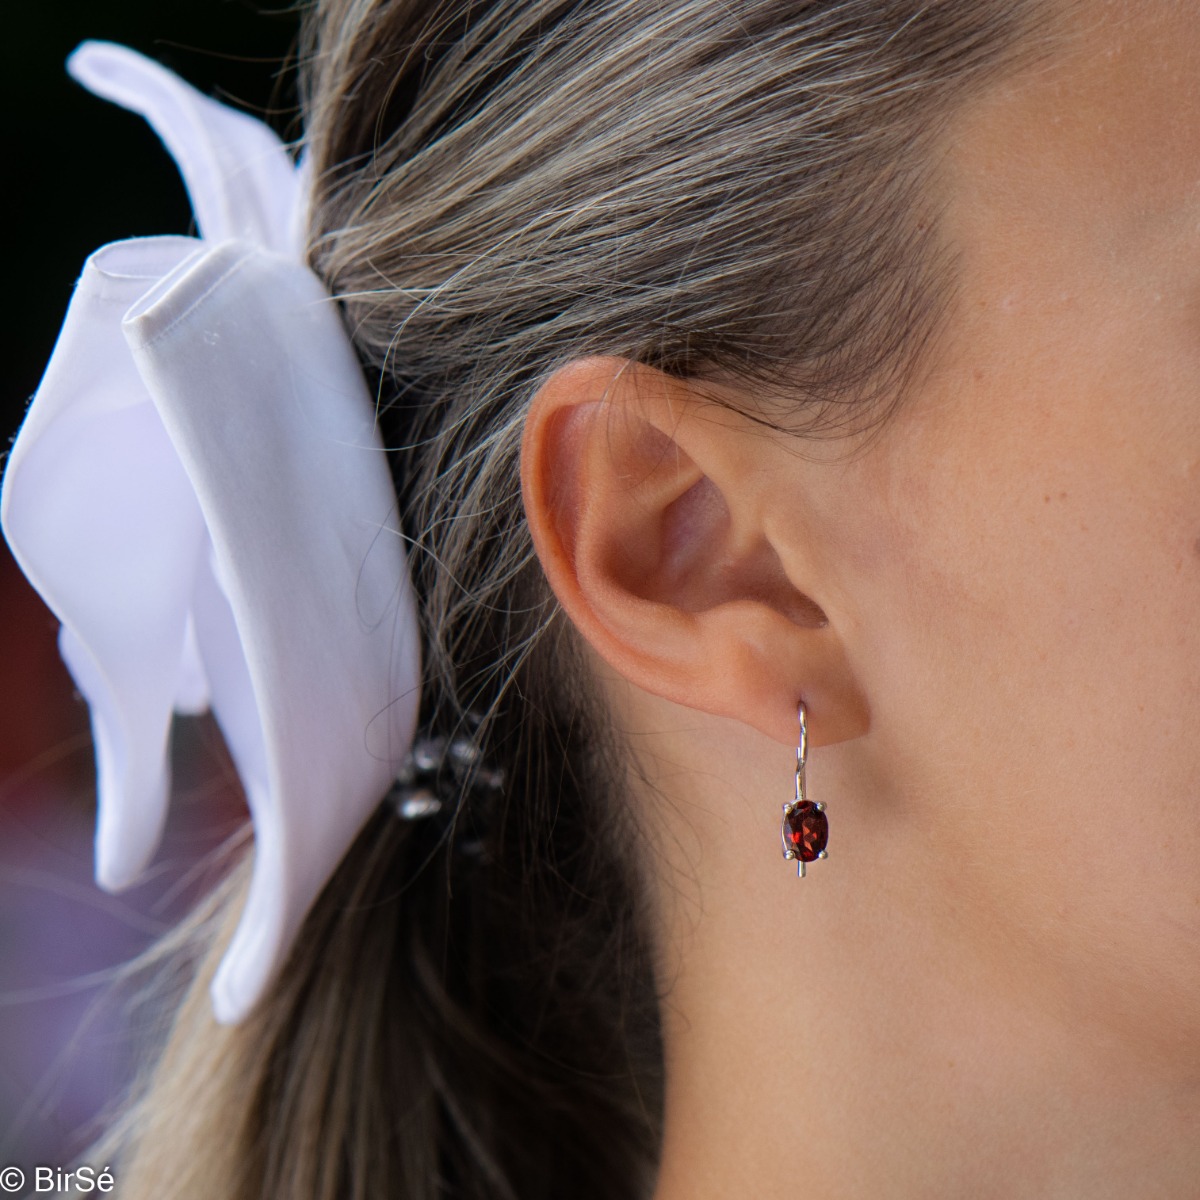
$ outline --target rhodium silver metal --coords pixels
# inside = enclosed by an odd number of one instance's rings
[[[798,706],[798,717],[800,730],[796,756],[795,781],[795,792],[793,800],[784,803],[781,821],[781,837],[783,856],[786,860],[794,860],[797,864],[797,876],[803,878],[806,874],[806,863],[792,848],[788,843],[787,819],[797,807],[808,799],[806,793],[805,773],[808,748],[806,704],[802,699]],[[813,808],[819,812],[825,812],[825,805],[821,802],[813,802]],[[818,854],[818,859],[828,858],[827,850],[823,849]]]

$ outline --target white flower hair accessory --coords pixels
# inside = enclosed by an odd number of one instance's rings
[[[110,891],[135,883],[160,843],[169,791],[169,733],[173,712],[214,711],[243,783],[255,831],[255,860],[247,904],[211,987],[215,1016],[226,1024],[248,1015],[278,971],[309,908],[401,767],[413,741],[419,696],[420,642],[394,492],[369,390],[334,302],[302,257],[306,178],[267,125],[207,98],[161,66],[123,47],[89,41],[72,54],[67,68],[87,89],[147,117],[182,171],[200,236],[143,238],[106,245],[86,261],[54,352],[10,454],[0,496],[0,523],[20,566],[61,621],[60,651],[90,709],[98,771],[97,880]]]

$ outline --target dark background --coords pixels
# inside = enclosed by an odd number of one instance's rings
[[[91,883],[91,842],[94,825],[94,767],[85,706],[75,694],[56,649],[57,624],[0,545],[0,1165],[68,1164],[96,1132],[95,1115],[119,1092],[129,1073],[134,1037],[127,1004],[111,987],[111,968],[136,953],[176,916],[192,895],[179,882],[244,820],[238,791],[218,736],[207,718],[179,722],[173,743],[177,796],[164,845],[145,884],[120,897],[106,896]],[[107,242],[132,236],[192,232],[188,200],[168,155],[143,120],[93,97],[71,81],[62,66],[68,53],[86,37],[118,41],[154,57],[206,92],[267,119],[286,138],[298,134],[289,69],[298,21],[294,10],[237,0],[19,0],[6,8],[6,34],[0,46],[6,205],[3,375],[0,379],[0,446],[6,452],[50,354],[76,278],[88,253]]]

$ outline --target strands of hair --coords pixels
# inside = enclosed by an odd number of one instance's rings
[[[654,854],[621,796],[634,768],[589,684],[577,642],[545,586],[523,519],[517,466],[523,413],[540,380],[571,358],[600,353],[643,362],[744,397],[752,416],[802,437],[866,432],[901,401],[953,295],[953,252],[939,241],[935,138],[958,99],[1005,67],[1027,45],[1028,5],[994,0],[671,0],[653,5],[637,0],[316,0],[307,16],[300,82],[315,189],[309,259],[337,296],[379,400],[420,600],[427,672],[423,726],[453,737],[469,712],[483,721],[474,732],[507,782],[499,810],[486,815],[487,859],[468,868],[383,811],[365,830],[310,915],[287,969],[266,1004],[242,1027],[215,1027],[205,991],[248,877],[243,866],[212,905],[163,949],[205,955],[154,1070],[106,1145],[126,1198],[475,1200],[626,1200],[652,1191],[661,1136],[663,1069],[657,1009],[661,990],[644,882]],[[476,822],[465,802],[454,819]]]

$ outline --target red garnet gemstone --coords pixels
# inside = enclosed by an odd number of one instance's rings
[[[813,802],[806,800],[796,804],[785,818],[786,838],[788,844],[799,860],[806,862],[815,861],[826,847],[828,836],[828,821],[825,812],[817,810]]]

